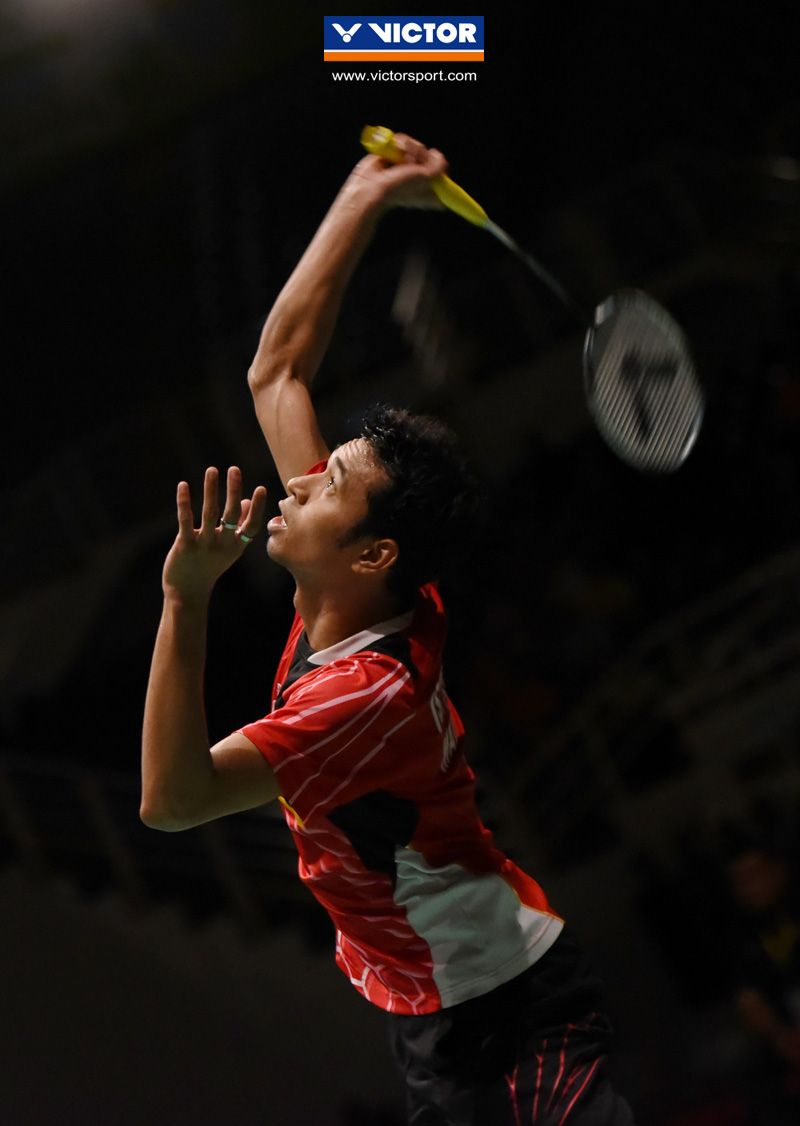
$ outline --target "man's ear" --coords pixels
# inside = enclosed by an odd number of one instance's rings
[[[399,555],[399,547],[396,541],[390,538],[384,538],[370,542],[360,551],[356,560],[351,564],[355,573],[383,575],[394,565]]]

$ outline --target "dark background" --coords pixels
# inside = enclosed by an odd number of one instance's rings
[[[4,857],[40,883],[65,876],[93,901],[119,884],[141,911],[174,899],[197,925],[234,909],[257,936],[287,921],[325,949],[327,924],[258,860],[247,830],[228,829],[228,858],[251,882],[247,911],[200,846],[153,843],[137,822],[134,791],[140,720],[177,479],[200,483],[205,464],[242,464],[248,482],[278,488],[252,416],[245,376],[267,310],[355,160],[364,123],[387,124],[444,150],[455,178],[590,307],[619,285],[649,288],[689,333],[709,404],[701,440],[685,468],[665,479],[638,474],[617,462],[591,428],[580,395],[580,333],[548,295],[491,239],[448,214],[390,214],[356,277],[318,387],[321,412],[334,440],[346,435],[364,404],[382,396],[441,413],[457,427],[489,490],[490,522],[451,592],[450,692],[469,722],[489,822],[575,916],[607,974],[621,1026],[622,1077],[637,1086],[643,1121],[736,1093],[734,1053],[705,1070],[684,1059],[687,1088],[666,1104],[669,1051],[654,1022],[640,1038],[630,1023],[653,1009],[659,988],[681,999],[676,1019],[730,1028],[723,920],[727,919],[721,841],[731,824],[767,826],[792,851],[800,764],[796,714],[784,699],[742,719],[724,701],[760,700],[777,666],[789,700],[797,650],[798,316],[800,301],[800,109],[796,31],[788,9],[750,6],[723,14],[651,4],[624,9],[529,7],[486,15],[486,57],[475,83],[336,83],[322,58],[320,16],[256,3],[34,0],[0,12],[0,190],[3,196],[3,371],[2,722],[6,786]],[[260,543],[220,585],[212,616],[207,709],[214,739],[262,713],[290,611],[290,583],[269,566]],[[648,948],[651,988],[638,1010],[623,968],[631,943]],[[701,693],[733,653],[762,656],[760,671]],[[400,324],[395,301],[416,271],[425,277],[416,314]],[[606,922],[579,888],[608,878]],[[709,761],[735,726],[737,759],[709,771]],[[701,696],[693,711],[674,702],[693,684]],[[691,924],[713,905],[701,937]],[[109,846],[103,810],[120,838]]]

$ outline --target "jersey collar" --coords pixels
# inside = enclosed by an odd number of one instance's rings
[[[309,664],[317,666],[322,666],[336,660],[347,657],[361,650],[369,647],[388,635],[409,628],[414,616],[414,611],[412,610],[403,615],[381,622],[325,649],[311,653],[306,659]]]

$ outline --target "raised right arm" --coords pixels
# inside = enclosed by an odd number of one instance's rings
[[[309,389],[330,342],[348,282],[372,237],[382,213],[390,206],[439,206],[427,182],[447,168],[441,154],[399,134],[395,138],[407,154],[407,163],[388,165],[377,156],[367,156],[356,165],[276,301],[263,328],[257,351],[248,373],[248,382],[254,401],[257,417],[274,459],[282,483],[305,472],[315,462],[326,459],[329,451],[320,432]]]

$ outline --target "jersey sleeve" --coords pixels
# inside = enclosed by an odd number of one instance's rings
[[[298,683],[285,704],[261,719],[240,729],[266,757],[276,776],[283,799],[305,826],[333,809],[375,789],[386,788],[401,766],[389,742],[414,716],[410,687],[411,673],[403,664],[381,654],[358,655],[328,664]]]

